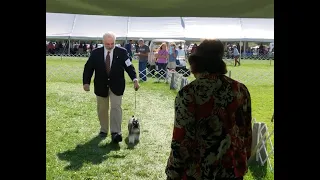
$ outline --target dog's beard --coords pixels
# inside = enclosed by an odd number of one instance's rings
[[[136,128],[132,128],[129,132],[129,143],[132,144],[136,142],[134,141],[139,141],[140,133],[140,129]]]
[[[135,126],[131,125],[131,127],[129,124],[129,134],[140,134],[140,130],[139,126]]]
[[[134,144],[132,143],[139,141],[139,135],[137,134],[131,134],[133,135],[129,135],[128,139],[130,144]]]
[[[135,134],[140,133],[140,129],[138,128],[132,128],[131,130],[131,134]]]

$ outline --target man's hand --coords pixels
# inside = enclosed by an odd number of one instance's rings
[[[83,87],[84,90],[86,91],[90,91],[90,85],[88,84],[84,84]]]
[[[138,90],[140,86],[139,85],[138,80],[135,80],[134,83],[134,88],[136,92]]]

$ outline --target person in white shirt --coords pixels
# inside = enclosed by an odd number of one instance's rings
[[[179,46],[178,47],[178,57],[180,58],[181,57],[185,57],[186,56],[185,49],[184,51],[181,45]]]
[[[235,61],[235,67],[237,64],[237,62],[240,67],[240,61],[238,59],[240,55],[239,50],[238,52],[237,46],[234,45],[233,48],[233,54]]]

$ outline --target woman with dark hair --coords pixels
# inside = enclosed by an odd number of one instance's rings
[[[251,100],[249,92],[245,85],[230,78],[224,75],[227,73],[226,65],[223,60],[224,48],[223,44],[218,40],[205,40],[197,47],[197,51],[189,57],[189,61],[192,72],[196,79],[181,89],[178,93],[175,100],[175,116],[171,150],[166,169],[167,179],[194,179],[198,180],[203,179],[229,180],[242,179],[247,171],[247,161],[251,154],[252,129],[251,126]]]

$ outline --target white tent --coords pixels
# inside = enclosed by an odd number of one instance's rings
[[[274,19],[242,18],[210,18],[188,17],[133,17],[111,16],[86,15],[72,14],[47,13],[46,16],[46,33],[47,39],[71,39],[98,40],[102,39],[102,35],[107,31],[113,31],[119,40],[144,38],[149,40],[159,38],[181,39],[188,40],[198,41],[205,38],[216,38],[225,41],[246,41],[269,42],[273,42],[274,36]]]
[[[214,38],[222,40],[234,41],[238,41],[242,39],[241,30],[241,25],[239,19],[240,18],[211,18],[189,17],[183,17],[184,22],[185,26],[184,33],[186,40],[196,40],[208,38]]]
[[[95,40],[97,40],[101,39],[103,34],[106,33],[106,30],[114,32],[119,40],[123,40],[126,38],[128,30],[128,17],[114,16],[108,16],[86,15],[77,15],[75,19],[75,25],[71,34],[73,39]]]
[[[167,38],[172,39],[172,38],[179,39],[184,38],[183,29],[182,25],[181,27],[181,22],[180,17],[129,17],[128,24],[128,30],[127,37],[130,39],[134,39],[141,38],[150,39],[163,38],[163,39]]]
[[[52,13],[46,13],[46,37],[49,39],[53,38],[58,39],[68,39],[72,31],[72,27],[74,23],[74,18],[75,20],[76,15],[72,14],[68,14]]]
[[[258,18],[260,19],[252,18],[241,18],[240,21],[241,21],[242,29],[242,36],[243,36],[242,40],[245,41],[250,41],[269,42],[273,42],[274,38],[274,19],[266,19]]]

